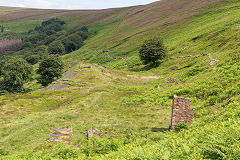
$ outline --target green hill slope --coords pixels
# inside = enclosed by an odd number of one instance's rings
[[[62,57],[64,61],[70,68],[65,74],[68,78],[64,78],[55,82],[45,89],[25,94],[0,96],[0,159],[59,159],[63,158],[90,159],[129,159],[133,160],[146,159],[240,159],[240,114],[239,109],[240,95],[239,68],[240,64],[239,47],[240,3],[236,0],[227,1],[207,0],[196,1],[184,0],[163,0],[152,4],[127,8],[96,11],[89,11],[86,17],[81,11],[59,11],[58,15],[68,22],[70,28],[79,27],[86,23],[91,31],[97,34],[89,38],[81,49]],[[192,101],[192,107],[195,111],[195,122],[185,130],[178,132],[168,131],[170,120],[172,100],[174,94],[185,97],[190,97]],[[156,68],[142,65],[138,57],[138,50],[142,42],[152,36],[162,36],[168,49],[168,58]],[[9,27],[9,31],[14,28],[14,23],[28,23],[30,28],[43,20],[41,16],[37,17],[33,14],[40,12],[47,15],[57,11],[6,9],[0,15],[0,20],[7,16],[16,18],[3,20]],[[73,134],[71,146],[57,146],[47,145],[45,150],[32,151],[49,136],[49,129],[56,129],[66,126],[73,127]],[[102,132],[101,138],[95,139],[90,142],[86,141],[86,131],[91,128],[99,128]],[[179,83],[169,84],[165,83],[165,78],[176,78]],[[15,17],[23,12],[28,12],[31,16],[21,17]],[[220,60],[216,64],[210,65],[212,59]],[[20,32],[25,31],[23,27],[17,31]],[[60,84],[64,89],[58,90]]]

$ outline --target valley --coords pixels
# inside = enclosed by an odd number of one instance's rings
[[[79,48],[59,55],[64,64],[64,72],[61,77],[45,87],[37,82],[37,71],[40,61],[33,65],[34,79],[24,84],[25,93],[8,93],[0,96],[0,159],[90,159],[104,160],[119,159],[139,160],[180,159],[240,159],[240,110],[240,58],[239,54],[240,22],[240,2],[236,0],[161,0],[148,5],[102,10],[77,11],[65,10],[44,10],[0,7],[0,24],[6,27],[5,31],[0,36],[5,36],[23,34],[50,19],[56,17],[65,22],[61,31],[56,32],[57,39],[64,40],[65,36],[71,37],[75,33],[82,33],[83,27],[87,26],[88,36]],[[195,111],[194,123],[179,132],[169,130],[171,119],[173,95],[191,98],[191,106]],[[139,50],[144,41],[152,37],[161,37],[167,49],[167,56],[156,65],[144,65],[139,57]],[[70,145],[56,144],[45,144],[43,150],[33,150],[52,134],[48,131],[64,127],[70,127],[73,131]],[[91,127],[101,131],[101,136],[87,141],[87,132]],[[13,55],[22,56],[26,53],[18,52],[3,53],[7,55]],[[173,83],[165,82],[169,77],[177,81]],[[47,43],[44,47],[49,47]],[[0,81],[4,78],[0,77]]]

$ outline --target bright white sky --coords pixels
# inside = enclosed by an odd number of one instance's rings
[[[150,3],[158,0],[0,0],[0,6],[9,6],[18,7],[35,8],[54,9],[95,9],[114,8],[121,7],[138,5]]]

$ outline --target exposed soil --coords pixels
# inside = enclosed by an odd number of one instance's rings
[[[55,84],[49,87],[41,89],[40,92],[51,91],[61,90],[64,89],[68,88],[68,85],[63,83],[58,83],[60,84]]]
[[[68,74],[61,78],[61,80],[64,79],[69,79],[75,76],[76,74],[76,72],[72,72]]]
[[[140,77],[133,75],[127,75],[127,77],[141,80],[155,80],[161,78],[160,76],[140,76]]]

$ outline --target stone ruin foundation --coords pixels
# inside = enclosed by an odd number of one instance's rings
[[[72,128],[65,127],[61,128],[52,130],[49,131],[53,133],[43,142],[46,143],[51,143],[56,144],[60,142],[61,143],[65,144],[70,145],[71,139],[71,138],[73,134]],[[43,144],[41,144],[37,146],[34,150],[42,150]]]
[[[172,130],[176,130],[176,128],[179,123],[183,123],[192,124],[194,120],[194,110],[190,107],[191,103],[190,98],[187,98],[179,97],[176,95],[175,94],[173,100],[172,113],[171,124],[170,129]]]
[[[66,144],[70,144],[71,138],[73,133],[72,132],[72,128],[64,127],[63,128],[55,129],[56,130],[51,130],[52,133],[49,138],[48,138],[44,141],[49,143],[50,142],[55,143],[60,142]]]

